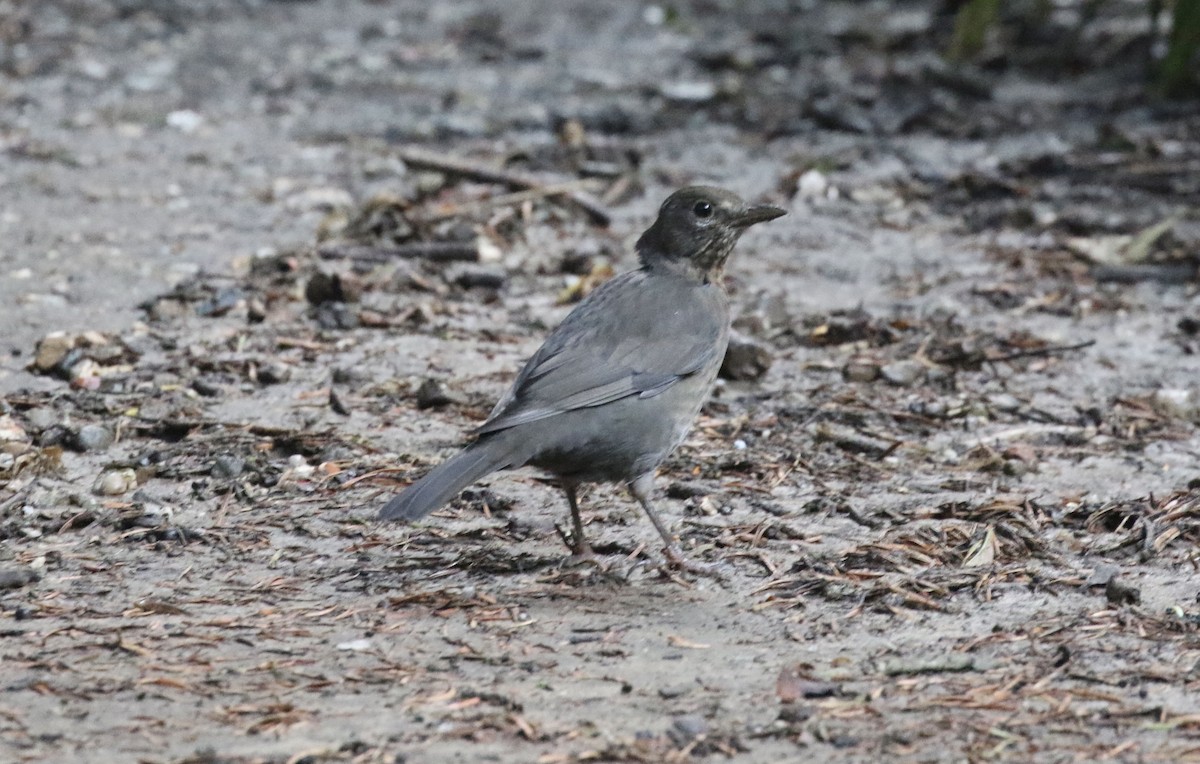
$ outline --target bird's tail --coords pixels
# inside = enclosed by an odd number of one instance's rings
[[[509,449],[505,448],[503,442],[495,439],[489,439],[476,443],[436,467],[387,503],[378,515],[381,520],[416,520],[437,509],[455,496],[463,489],[491,472],[511,466]]]

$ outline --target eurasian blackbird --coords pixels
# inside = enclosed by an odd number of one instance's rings
[[[573,524],[571,547],[576,555],[592,556],[584,535],[576,492],[582,482],[624,482],[665,541],[665,557],[675,566],[691,568],[650,503],[655,468],[681,443],[713,386],[729,342],[730,312],[722,277],[724,265],[741,234],[751,225],[779,217],[785,211],[769,205],[750,205],[728,190],[699,186],[680,189],[665,200],[654,223],[636,242],[640,268],[615,277],[592,292],[561,323],[523,367],[512,386],[477,431],[475,441],[390,500],[380,513],[380,519],[416,520],[438,508],[468,486],[493,471],[531,465],[550,473],[565,490]]]

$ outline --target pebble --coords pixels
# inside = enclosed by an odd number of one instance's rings
[[[829,186],[828,180],[823,173],[815,169],[810,169],[802,174],[797,181],[797,187],[796,196],[800,199],[807,200],[819,198],[823,198],[827,193]]]
[[[416,401],[418,408],[424,409],[444,406],[453,403],[460,402],[459,397],[450,393],[440,381],[431,378],[425,380],[418,388],[416,392]]]
[[[1187,419],[1195,419],[1200,418],[1200,389],[1167,388],[1156,391],[1153,396],[1152,404],[1159,412],[1170,416]]]
[[[279,384],[288,381],[291,376],[291,368],[283,363],[277,362],[270,362],[258,367],[256,376],[259,383],[266,385]]]
[[[229,454],[223,454],[216,457],[213,462],[211,469],[211,475],[215,478],[227,480],[236,478],[241,475],[244,470],[245,464],[245,460],[235,455]]]
[[[1115,605],[1138,604],[1141,600],[1140,590],[1136,587],[1122,581],[1119,576],[1114,575],[1107,583],[1105,587],[1105,594],[1107,601]]]
[[[58,423],[59,419],[58,413],[53,409],[49,407],[43,407],[30,410],[25,415],[27,423],[32,430],[36,432],[41,432]]]
[[[454,282],[463,289],[482,288],[497,290],[502,288],[506,284],[507,274],[502,270],[494,268],[465,266],[454,276]]]
[[[708,729],[707,721],[698,715],[690,714],[683,716],[675,717],[672,721],[672,729],[667,734],[680,745],[684,745],[706,734]]]
[[[869,358],[855,357],[850,359],[842,369],[843,378],[850,382],[871,382],[878,378],[880,373],[880,364]]]
[[[42,448],[61,446],[74,440],[73,435],[69,428],[60,424],[54,424],[41,431],[37,440],[37,445]]]
[[[20,588],[30,583],[36,582],[40,577],[37,572],[30,568],[26,567],[10,568],[0,569],[0,590]]]
[[[37,343],[33,365],[35,370],[42,373],[46,373],[55,369],[75,346],[75,337],[62,331],[49,333]]]
[[[185,134],[192,134],[204,124],[205,118],[198,112],[188,109],[183,109],[170,112],[166,118],[166,124],[170,127],[176,129]]]
[[[210,379],[201,377],[194,380],[191,385],[192,389],[198,394],[203,397],[218,397],[224,392],[220,384]]]
[[[1014,412],[1018,410],[1022,407],[1021,401],[1013,395],[1005,393],[990,395],[987,402],[998,411],[1008,413]]]
[[[363,324],[361,314],[344,302],[325,302],[315,306],[313,318],[321,328],[328,331],[356,329]]]
[[[93,487],[93,493],[104,496],[117,496],[125,493],[137,485],[136,473],[130,469],[110,470],[103,473],[98,477]]]
[[[736,334],[731,337],[720,371],[720,376],[726,379],[738,381],[755,381],[761,379],[769,370],[773,361],[772,354],[766,346]]]
[[[114,434],[107,427],[97,424],[86,424],[77,431],[73,439],[73,443],[76,449],[83,452],[96,452],[106,450],[114,441]]]
[[[358,280],[350,276],[345,276],[336,273],[316,272],[309,279],[305,287],[305,296],[309,303],[315,305],[330,302],[354,302],[358,300],[362,290],[362,285]]]
[[[314,474],[315,468],[311,465],[309,465],[303,456],[299,454],[294,454],[288,458],[288,465],[293,477],[303,479],[310,477]]]
[[[9,415],[0,416],[0,442],[23,442],[28,440],[28,436],[23,427],[19,424]]]
[[[887,364],[880,368],[880,374],[883,379],[890,384],[903,387],[911,386],[923,376],[925,369],[924,365],[914,360],[904,360]]]

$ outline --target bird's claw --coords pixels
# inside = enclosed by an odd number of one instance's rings
[[[705,563],[694,561],[687,557],[675,545],[668,545],[663,549],[667,564],[670,568],[721,581],[727,580],[726,566],[720,563]]]

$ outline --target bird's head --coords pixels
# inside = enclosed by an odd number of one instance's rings
[[[678,190],[665,200],[654,223],[639,239],[636,246],[643,265],[649,267],[662,265],[693,274],[705,280],[719,278],[725,262],[741,234],[749,226],[785,215],[784,210],[770,205],[751,205],[732,192],[715,187],[691,186]]]

